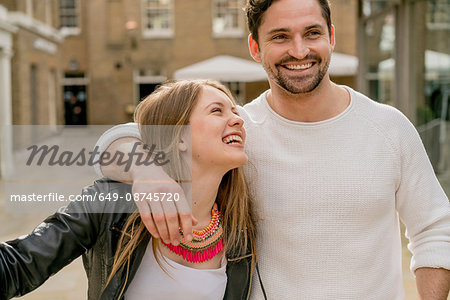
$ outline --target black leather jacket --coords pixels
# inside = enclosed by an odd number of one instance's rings
[[[117,299],[124,285],[126,291],[136,272],[145,252],[150,236],[149,234],[132,254],[129,273],[122,269],[117,272],[111,282],[106,287],[106,282],[111,270],[113,259],[118,241],[121,235],[121,229],[132,211],[136,209],[134,201],[76,201],[65,207],[46,219],[29,235],[8,242],[0,243],[0,299],[8,299],[26,294],[39,286],[52,275],[81,255],[88,280],[88,299]],[[237,258],[227,258],[227,271],[228,280],[224,299],[247,299],[250,291],[251,283],[251,254]],[[108,194],[116,193],[123,195],[131,192],[131,186],[102,178],[83,190],[83,195]]]

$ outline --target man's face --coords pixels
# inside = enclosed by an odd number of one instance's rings
[[[334,31],[332,27],[331,38],[325,20],[322,15],[321,8],[317,0],[280,0],[273,3],[264,14],[263,19],[258,31],[259,37],[259,44],[249,36],[249,45],[251,54],[256,61],[261,62],[268,75],[271,89],[278,87],[292,94],[308,93],[314,90],[322,81],[327,74],[331,54],[334,48]]]

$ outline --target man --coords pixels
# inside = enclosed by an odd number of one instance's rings
[[[251,186],[255,193],[256,208],[260,218],[258,225],[258,257],[260,274],[268,299],[402,299],[401,247],[398,215],[405,224],[410,241],[409,248],[413,254],[411,269],[415,273],[419,293],[423,299],[446,299],[450,285],[450,204],[436,178],[419,137],[412,124],[395,108],[376,103],[349,88],[337,85],[329,80],[328,66],[335,43],[334,28],[331,23],[329,6],[327,0],[249,0],[246,9],[250,33],[249,46],[252,57],[263,65],[268,75],[270,89],[240,110],[247,132],[247,153],[251,164],[246,171]],[[178,220],[173,208],[139,204],[144,222],[154,235],[178,244]],[[136,168],[129,174],[106,174],[110,176],[136,181],[133,189],[146,192],[177,189],[168,186],[148,187],[139,184],[138,179],[148,177],[155,169]],[[181,226],[190,233],[190,216],[183,205],[177,204]],[[124,135],[119,128],[106,135],[100,143],[102,149],[113,139]],[[258,280],[254,280],[252,299],[262,299],[263,293]],[[168,213],[165,220],[162,210]]]

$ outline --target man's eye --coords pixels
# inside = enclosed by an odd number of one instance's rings
[[[274,40],[282,40],[286,38],[286,36],[284,35],[277,35],[272,38]]]
[[[317,31],[311,31],[310,33],[309,31],[309,36],[313,36],[313,37],[321,35],[321,32]]]

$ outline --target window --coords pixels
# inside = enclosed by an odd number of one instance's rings
[[[212,22],[213,28],[213,36],[218,37],[241,37],[244,33],[244,19],[242,11],[243,4],[241,0],[213,0],[213,18]]]
[[[61,30],[64,35],[74,35],[79,34],[78,6],[78,0],[60,0],[60,5],[59,9],[60,15],[60,26]]]
[[[143,37],[171,37],[173,34],[173,0],[143,0],[143,25]]]
[[[447,0],[431,0],[427,2],[428,10],[426,15],[427,21],[427,30],[434,30],[438,31],[440,30],[444,30],[450,31],[450,2]]]

